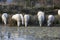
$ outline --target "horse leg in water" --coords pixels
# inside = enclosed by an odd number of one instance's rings
[[[42,25],[42,20],[43,22],[42,16],[39,16],[39,22],[40,28]]]
[[[17,21],[18,28],[20,25],[20,21]]]
[[[27,27],[27,21],[25,21],[25,27]]]
[[[51,26],[51,23],[48,19],[47,23],[48,25],[47,24],[48,27]]]
[[[7,23],[5,22],[7,22],[6,18],[4,21],[5,26]]]
[[[42,25],[42,21],[40,19],[39,24],[41,28]]]

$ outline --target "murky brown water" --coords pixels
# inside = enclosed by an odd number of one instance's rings
[[[7,29],[5,36],[7,33],[8,32],[12,33],[11,34],[11,39],[12,37],[19,38],[24,38],[21,40],[60,40],[60,27],[40,27],[36,26],[38,27],[31,26],[33,27],[28,26],[30,27],[19,27],[19,31],[18,32],[18,27],[12,27],[6,26],[7,27],[6,31]],[[0,36],[5,33],[5,26],[1,26],[0,27]],[[1,35],[1,33],[2,33],[2,34]]]

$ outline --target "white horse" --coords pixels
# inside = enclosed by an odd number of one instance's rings
[[[24,15],[25,27],[27,27],[29,19],[30,19],[30,15],[26,14]]]
[[[17,25],[19,28],[21,21],[20,23],[20,19],[22,22],[22,26],[24,24],[23,17],[23,15],[21,14],[16,14],[12,16],[12,20],[13,19],[17,21]]]
[[[22,21],[22,25],[24,25],[24,18],[22,14],[20,14],[20,15]]]
[[[38,17],[39,24],[41,27],[44,20],[44,13],[45,12],[39,11],[37,15]]]
[[[47,26],[51,26],[51,25],[54,21],[55,17],[53,15],[49,15],[48,17]]]
[[[58,10],[58,15],[60,15],[60,10]]]
[[[2,16],[2,20],[6,26],[7,23],[8,15],[7,13],[3,13]]]

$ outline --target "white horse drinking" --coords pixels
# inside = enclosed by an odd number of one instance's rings
[[[58,15],[60,15],[60,10],[58,10]]]
[[[2,20],[6,26],[7,23],[8,15],[7,13],[3,13],[2,16]]]
[[[39,24],[41,27],[44,20],[44,13],[45,12],[39,11],[37,15],[38,17]]]
[[[21,19],[22,23],[23,26],[24,24],[24,18],[22,14],[20,14]]]
[[[22,25],[23,23],[23,15],[21,14],[16,14],[12,16],[12,20],[13,19],[17,21],[17,26],[19,27],[21,22],[19,21],[22,20]]]
[[[55,17],[53,15],[49,15],[48,17],[47,26],[51,26],[54,21]]]
[[[29,19],[30,19],[30,15],[26,14],[24,16],[25,27],[27,27]]]

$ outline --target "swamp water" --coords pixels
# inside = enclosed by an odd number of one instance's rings
[[[37,27],[39,26],[35,27],[34,26],[32,27],[28,26],[30,27],[18,27],[20,28],[16,27],[12,27],[6,26],[6,29],[5,26],[0,26],[0,40],[60,40],[59,36],[60,38],[59,34],[60,36],[60,30],[59,32],[60,28],[60,27]]]

